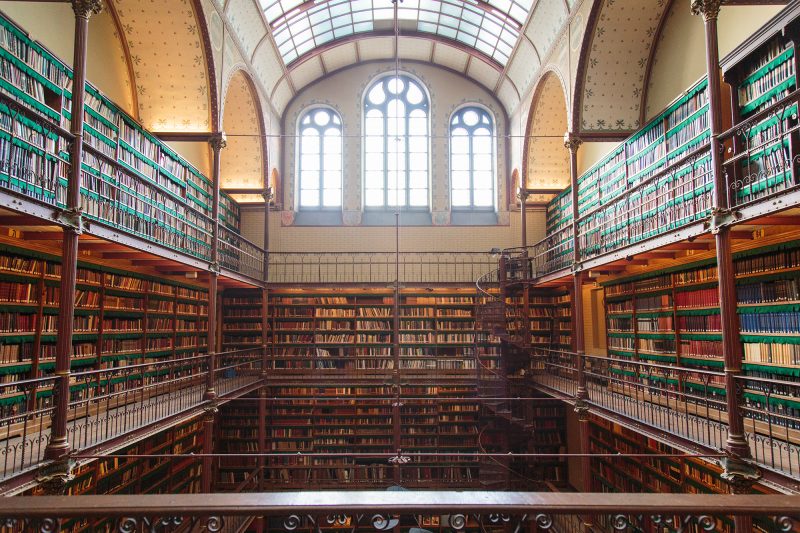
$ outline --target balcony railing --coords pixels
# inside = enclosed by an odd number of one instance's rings
[[[219,239],[219,254],[220,266],[231,271],[240,273],[251,278],[259,281],[263,280],[265,255],[265,251],[250,241],[226,227],[221,225]]]
[[[728,436],[725,378],[724,373],[623,359],[585,355],[588,396],[591,404],[678,436],[690,442],[712,449],[723,450]],[[754,460],[761,466],[792,477],[800,476],[800,418],[793,415],[790,406],[800,394],[800,384],[795,382],[767,380],[749,376],[740,376],[737,380],[742,391],[740,407],[745,418],[746,437]],[[534,349],[537,370],[532,378],[538,385],[574,398],[577,391],[577,355],[570,352],[541,349]]]
[[[705,140],[680,158],[642,180],[628,185],[624,193],[606,202],[601,199],[598,205],[578,218],[578,240],[581,262],[603,256],[710,218],[714,195],[714,184],[709,141]],[[799,116],[800,94],[798,90],[719,136],[725,151],[723,173],[727,189],[728,203],[731,208],[742,209],[761,203],[765,205],[762,214],[791,207],[791,203],[770,201],[783,195],[800,190],[800,156],[797,152],[797,139],[800,128]],[[530,272],[533,279],[567,268],[572,264],[572,229],[568,225],[524,250],[532,265]],[[505,251],[510,255],[519,254],[520,248],[511,248]]]
[[[446,528],[453,531],[561,531],[559,525],[575,521],[562,519],[578,516],[594,531],[632,532],[645,530],[718,531],[735,516],[747,516],[771,531],[797,531],[800,497],[783,495],[738,495],[672,494],[668,499],[658,494],[582,494],[579,498],[572,494],[524,492],[444,491],[337,491],[321,492],[306,491],[276,493],[172,495],[168,498],[158,495],[81,496],[59,497],[48,496],[3,498],[0,502],[0,518],[9,530],[57,531],[70,520],[73,525],[99,519],[111,519],[114,531],[221,531],[233,517],[264,517],[267,532],[314,531],[390,531],[396,528]]]
[[[269,252],[269,282],[281,284],[298,283],[319,284],[342,283],[391,283],[395,281],[399,269],[399,281],[406,283],[473,283],[486,272],[496,267],[496,262],[488,252],[401,252],[398,260],[393,252]]]
[[[199,406],[204,402],[205,382],[208,365],[208,355],[73,373],[70,377],[70,398],[68,414],[68,440],[73,451],[81,451]],[[0,396],[4,403],[0,425],[0,480],[38,466],[44,459],[44,452],[50,440],[50,428],[54,411],[52,399],[57,380],[53,376],[0,384]],[[261,348],[216,354],[221,363],[216,370],[216,386],[219,396],[229,395],[260,380],[262,353]]]
[[[727,148],[723,166],[729,205],[738,208],[797,189],[800,182],[798,171],[800,156],[797,152],[797,133],[800,128],[798,121],[798,104],[800,100],[800,89],[722,134],[720,138]]]
[[[84,143],[84,155],[82,163],[81,209],[87,219],[97,225],[121,232],[203,261],[210,261],[213,219],[169,188],[169,181],[164,185],[157,183],[117,160],[114,151],[89,134]],[[0,92],[0,111],[26,126],[28,133],[22,138],[17,136],[15,127],[10,129],[11,147],[0,159],[0,187],[48,208],[65,209],[67,187],[70,170],[69,146],[75,139],[70,133],[37,113],[21,105]],[[222,225],[220,229],[220,264],[225,268],[259,281],[263,280],[264,250]]]

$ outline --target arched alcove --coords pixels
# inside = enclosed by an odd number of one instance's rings
[[[567,106],[563,84],[555,72],[549,70],[539,81],[535,91],[524,143],[523,178],[522,182],[527,188],[540,189],[559,189],[567,187],[570,183],[569,162],[569,152],[565,149],[563,138],[568,126]],[[534,195],[530,200],[534,202],[540,202],[549,200],[549,195]]]
[[[233,196],[236,200],[249,203],[264,201],[260,193],[263,189],[266,164],[264,160],[263,121],[260,106],[252,82],[244,71],[239,70],[231,77],[226,90],[222,116],[222,128],[227,136],[227,147],[222,151],[221,162],[221,188],[237,191]]]

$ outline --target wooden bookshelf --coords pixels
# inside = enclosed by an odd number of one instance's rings
[[[604,282],[608,335],[607,344],[609,356],[614,357],[670,364],[686,368],[724,369],[715,260],[710,259],[635,276]],[[782,382],[795,383],[800,371],[800,347],[797,343],[800,327],[800,241],[789,241],[769,246],[736,252],[734,258],[744,375],[770,379],[772,390]],[[761,383],[748,381],[745,397],[746,404],[758,408],[767,408],[767,400]],[[796,416],[800,409],[800,404],[790,396],[770,398],[769,410]],[[725,382],[714,380],[710,383],[713,394],[725,395]],[[780,423],[784,419],[777,418],[772,423]]]
[[[146,130],[88,82],[84,112],[84,139],[91,149],[84,151],[82,166],[81,208],[88,218],[181,252],[203,259],[210,258],[212,182],[168,146]],[[0,103],[0,159],[4,164],[0,176],[0,185],[44,203],[64,208],[69,160],[68,141],[49,124],[67,129],[71,118],[72,72],[65,64],[0,12],[0,91],[24,107],[33,110],[41,121],[30,120]],[[222,192],[220,203],[220,221],[234,232],[239,232],[240,211],[236,202]]]
[[[723,77],[730,87],[730,100],[733,125],[742,125],[733,142],[737,152],[747,151],[747,156],[739,161],[735,168],[730,169],[742,186],[736,189],[732,204],[747,203],[797,184],[797,177],[791,162],[797,154],[800,140],[796,132],[786,133],[798,125],[798,103],[790,103],[765,117],[753,119],[755,115],[777,103],[797,90],[798,59],[796,49],[800,33],[800,10],[791,5],[766,24],[763,29],[737,48],[729,57],[722,61]]]
[[[68,483],[66,495],[135,494],[178,494],[199,493],[201,489],[202,461],[198,458],[178,458],[160,457],[146,458],[125,456],[142,455],[189,454],[202,452],[203,428],[201,418],[193,418],[113,452],[113,457],[92,460],[75,467],[74,478]],[[103,531],[114,526],[113,519],[103,520],[89,520],[73,519],[61,524],[62,530],[77,533]],[[42,495],[44,490],[38,487],[28,491],[26,495]]]
[[[727,485],[720,477],[721,469],[717,464],[699,458],[687,457],[663,457],[667,455],[680,455],[680,451],[632,430],[596,416],[592,416],[589,421],[589,449],[592,454],[652,454],[653,458],[595,457],[590,460],[592,491],[603,492],[721,494],[729,493]],[[718,520],[716,531],[733,532],[733,524],[730,519]],[[754,531],[772,531],[767,524],[759,525],[757,520],[754,524]],[[762,485],[756,485],[753,490],[757,493],[772,493]]]
[[[72,370],[113,368],[133,364],[196,356],[205,351],[207,322],[207,292],[204,288],[129,270],[121,270],[108,263],[92,262],[82,259],[78,265]],[[5,383],[49,375],[54,367],[61,260],[58,256],[7,243],[0,243],[0,379]],[[2,412],[7,415],[24,410],[24,395],[3,397]],[[79,399],[80,389],[73,390],[73,399]]]

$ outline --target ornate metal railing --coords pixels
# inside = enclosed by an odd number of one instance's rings
[[[173,183],[157,175],[152,179],[147,179],[131,166],[117,160],[115,150],[92,135],[85,136],[80,199],[82,212],[86,219],[101,226],[146,240],[174,251],[205,261],[210,260],[213,223],[208,214],[190,203],[177,192]],[[69,160],[70,146],[74,138],[70,133],[36,112],[20,105],[7,95],[0,93],[0,112],[20,124],[20,128],[8,127],[11,137],[10,148],[0,161],[0,187],[50,208],[64,208],[71,164]],[[260,281],[263,276],[264,250],[221,225],[220,230],[220,262],[223,267]],[[145,164],[144,169],[150,173],[153,169]]]
[[[223,396],[247,386],[257,383],[261,380],[261,372],[263,360],[262,347],[254,348],[233,351],[217,354],[217,365],[215,371],[215,382],[218,395]]]
[[[24,380],[0,384],[0,396],[3,400],[0,421],[0,478],[7,477],[17,472],[25,470],[42,461],[45,449],[49,441],[49,428],[53,410],[53,390],[57,380],[53,377]]]
[[[231,517],[265,517],[265,531],[276,532],[304,531],[321,533],[331,531],[390,531],[396,528],[446,528],[453,531],[558,531],[557,517],[581,516],[591,531],[635,532],[645,530],[718,531],[734,517],[749,517],[770,531],[796,531],[800,496],[774,495],[729,495],[673,494],[668,499],[658,494],[582,494],[580,498],[560,493],[455,491],[342,491],[306,492],[196,495],[137,495],[3,498],[0,502],[0,519],[7,530],[59,531],[64,523],[78,524],[102,518],[113,521],[114,531],[223,531]]]
[[[800,127],[798,123],[798,106],[800,91],[796,91],[722,134],[720,138],[727,148],[723,168],[727,189],[728,202],[730,207],[742,207],[796,189],[800,184],[800,156],[793,150]]]
[[[269,283],[307,283],[311,284],[346,283],[392,283],[395,279],[398,268],[401,283],[472,283],[486,272],[496,267],[496,262],[488,252],[401,252],[398,263],[394,252],[269,252]]]
[[[585,359],[588,396],[591,404],[646,424],[708,448],[723,450],[728,436],[725,378],[724,373],[625,359],[586,355]],[[789,409],[800,392],[800,384],[787,381],[776,381],[747,376],[739,376],[741,407],[745,419],[746,435],[754,460],[761,466],[795,477],[800,475],[800,420]],[[534,354],[538,371],[531,378],[539,385],[574,398],[577,392],[577,355],[569,352],[536,348]]]
[[[574,259],[573,252],[574,248],[573,229],[571,224],[549,235],[528,249],[528,255],[531,259],[531,273],[533,279],[570,267]]]
[[[237,272],[259,281],[263,280],[265,254],[264,250],[245,238],[226,227],[221,225],[219,239],[219,258],[220,266],[231,271]]]
[[[753,456],[760,464],[781,472],[788,473],[796,477],[800,477],[800,382],[790,377],[772,377],[768,379],[749,375],[736,376],[737,392],[740,402],[740,408],[745,419],[745,429],[748,433],[748,439]]]
[[[70,398],[68,414],[68,440],[73,451],[80,451],[204,404],[205,381],[208,365],[208,355],[197,356],[72,373],[70,377]],[[0,396],[5,402],[0,413],[0,480],[37,466],[44,460],[44,452],[50,440],[50,428],[53,415],[53,396],[57,380],[51,377],[0,384]],[[219,353],[215,384],[219,396],[225,396],[259,382],[262,359],[261,348]]]

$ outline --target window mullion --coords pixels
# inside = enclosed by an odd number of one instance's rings
[[[324,166],[324,136],[321,129],[317,127],[319,148],[319,175],[318,190],[319,198],[318,207],[323,209],[324,205]]]

